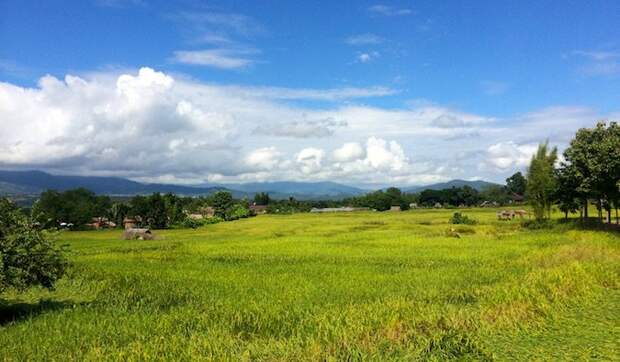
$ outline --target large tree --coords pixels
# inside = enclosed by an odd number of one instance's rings
[[[213,205],[215,215],[224,219],[227,219],[231,212],[233,204],[233,199],[231,193],[226,191],[219,191],[212,195],[212,207]]]
[[[526,190],[527,181],[525,177],[523,176],[521,172],[517,172],[506,179],[506,185],[508,192],[520,195],[524,195]]]
[[[551,209],[556,188],[556,181],[554,171],[554,165],[557,159],[557,148],[549,149],[548,141],[539,145],[537,152],[533,156],[531,160],[527,175],[527,185],[526,194],[531,203],[534,210],[534,214],[537,220],[542,220],[546,218],[550,218],[551,213]]]
[[[32,220],[20,212],[12,203],[5,199],[0,199],[0,293],[9,288],[24,289],[31,286],[39,285],[51,289],[54,285],[55,281],[62,277],[67,266],[67,262],[63,254],[35,225]]]
[[[617,208],[620,197],[620,191],[618,187],[620,180],[620,136],[620,126],[615,122],[611,122],[608,127],[604,122],[599,122],[593,129],[583,128],[579,130],[564,153],[565,162],[563,168],[570,167],[578,185],[576,189],[582,199],[582,206],[584,210],[584,216],[587,217],[587,206],[589,198],[596,200],[599,211],[599,219],[602,219],[602,209],[606,207],[608,214],[608,220],[611,221],[611,206],[613,205]]]
[[[578,191],[579,185],[579,180],[575,168],[571,165],[563,163],[561,168],[556,170],[556,174],[557,186],[555,199],[557,200],[559,208],[565,215],[565,219],[568,219],[568,214],[575,212],[581,207],[579,203],[582,197]],[[583,211],[582,216],[583,218]]]
[[[270,198],[269,194],[264,192],[259,192],[261,193],[256,193],[254,196],[254,201],[256,205],[268,205],[270,202]]]

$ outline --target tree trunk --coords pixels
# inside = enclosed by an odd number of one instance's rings
[[[587,198],[585,198],[583,203],[584,205],[584,217],[587,221],[588,217],[588,202]]]
[[[565,211],[565,220],[568,220],[568,211]]]
[[[615,208],[616,220],[616,224],[618,225],[620,224],[619,220],[618,211],[618,206],[616,203]]]
[[[607,218],[608,224],[611,224],[611,205],[607,210]]]
[[[598,202],[598,213],[599,223],[603,223],[602,216],[602,201],[599,197]]]

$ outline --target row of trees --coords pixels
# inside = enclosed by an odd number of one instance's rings
[[[607,221],[611,224],[613,208],[618,224],[618,208],[620,204],[620,127],[616,122],[612,122],[608,125],[600,121],[594,128],[583,128],[578,131],[568,147],[563,154],[563,160],[558,164],[558,153],[557,148],[549,148],[547,141],[540,145],[537,152],[532,158],[527,177],[527,195],[533,207],[536,218],[541,220],[550,218],[552,206],[555,202],[566,215],[579,211],[582,219],[589,218],[588,207],[592,202],[596,206],[599,221],[603,222],[603,212],[607,213]]]
[[[357,207],[366,207],[380,211],[384,211],[388,210],[393,206],[399,206],[403,210],[408,210],[410,203],[415,202],[415,198],[413,194],[408,194],[404,193],[399,189],[395,187],[388,187],[385,191],[381,190],[369,193],[365,195],[343,200],[345,204]]]
[[[96,195],[92,191],[82,188],[61,192],[51,190],[45,191],[33,206],[31,213],[33,219],[45,228],[57,227],[63,222],[79,228],[91,222],[93,218],[104,217],[121,227],[125,217],[136,218],[141,226],[149,226],[155,228],[166,228],[174,226],[183,226],[188,222],[188,213],[201,213],[208,207],[214,207],[215,215],[223,220],[231,220],[251,216],[248,202],[243,200],[234,200],[229,192],[221,191],[207,197],[196,198],[179,196],[169,193],[165,194],[155,193],[151,195],[137,195],[129,199],[113,201],[109,196]]]
[[[507,179],[507,186],[491,186],[479,191],[467,185],[460,187],[455,187],[437,190],[433,189],[426,189],[418,193],[403,193],[399,188],[391,187],[383,191],[381,190],[361,196],[343,200],[341,204],[364,207],[368,207],[380,211],[388,210],[393,206],[400,206],[401,210],[408,210],[410,203],[415,203],[419,206],[424,207],[432,207],[438,204],[452,206],[454,207],[463,205],[469,207],[478,205],[484,201],[503,205],[511,202],[515,195],[522,196],[525,192],[525,177],[519,172]]]

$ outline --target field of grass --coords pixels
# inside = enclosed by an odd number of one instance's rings
[[[416,210],[399,213],[375,213],[270,215],[207,226],[196,230],[158,230],[158,241],[121,241],[119,231],[65,232],[58,241],[69,245],[73,267],[54,292],[39,290],[4,295],[0,307],[0,360],[141,360],[150,358],[176,360],[453,360],[561,360],[588,359],[620,360],[620,235],[616,232],[579,230],[567,224],[536,231],[522,229],[518,221],[502,222],[495,220],[495,210],[465,210],[465,214],[479,220],[478,226],[448,225],[451,210]],[[452,226],[461,238],[446,234]]]

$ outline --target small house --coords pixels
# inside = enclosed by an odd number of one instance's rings
[[[409,206],[410,209],[416,209],[418,208],[418,204],[416,203],[410,203]]]
[[[138,223],[138,222],[136,218],[125,217],[123,220],[123,225],[124,229],[133,229],[137,227]]]
[[[89,224],[88,225],[98,230],[98,229],[107,228],[112,228],[116,227],[116,223],[115,223],[104,217],[95,217],[91,219],[91,223]]]
[[[201,212],[204,217],[209,218],[214,217],[215,213],[215,209],[213,207],[209,206],[208,206],[201,209]]]
[[[267,211],[267,206],[265,205],[256,205],[255,203],[249,206],[249,210],[256,215],[261,214],[265,214]]]
[[[401,210],[400,206],[391,206],[390,210],[388,211],[396,212],[400,212]]]
[[[516,193],[512,193],[511,197],[511,201],[515,203],[522,203],[524,200],[524,196]]]

